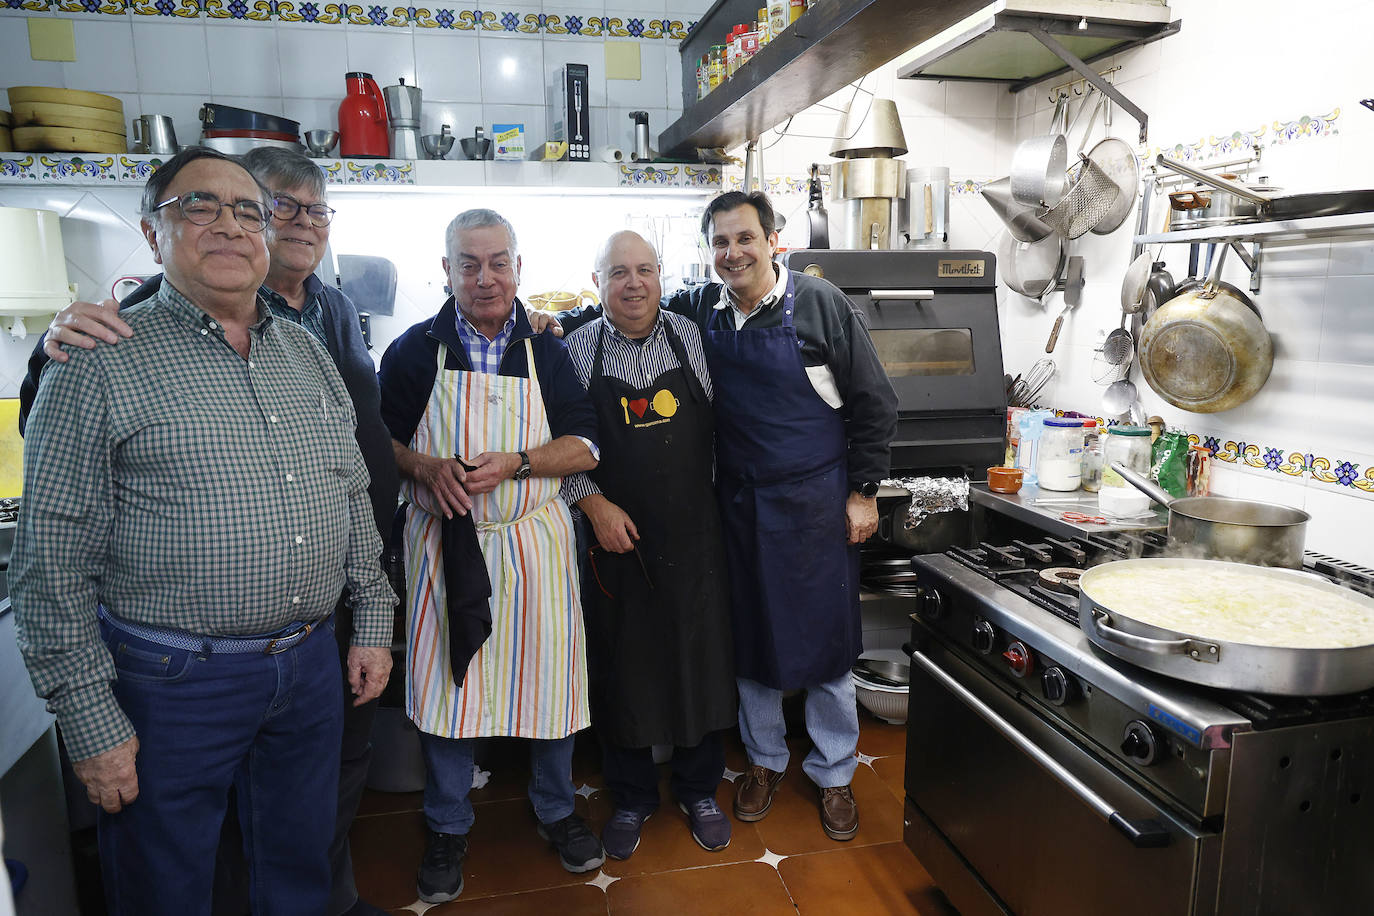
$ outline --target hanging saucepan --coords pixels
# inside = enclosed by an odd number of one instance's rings
[[[1278,196],[1260,193],[1246,185],[1231,181],[1171,159],[1161,154],[1155,159],[1158,165],[1190,177],[1218,190],[1230,192],[1257,205],[1257,216],[1262,220],[1293,219],[1374,211],[1374,190],[1360,190],[1312,193]]]
[[[1290,507],[1260,501],[1208,496],[1174,498],[1167,491],[1119,462],[1113,462],[1111,467],[1130,483],[1169,510],[1168,541],[1170,551],[1178,555],[1200,558],[1228,560],[1256,565],[1302,568],[1308,512]]]
[[[1230,409],[1251,399],[1267,381],[1273,364],[1273,341],[1246,297],[1220,285],[1219,276],[1229,247],[1223,247],[1215,260],[1211,276],[1203,287],[1174,297],[1158,309],[1144,325],[1140,343],[1140,364],[1148,385],[1170,403],[1193,413],[1214,413]]]

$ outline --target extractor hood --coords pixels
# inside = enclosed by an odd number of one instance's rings
[[[1170,20],[1171,12],[1166,3],[1118,0],[1001,0],[966,18],[896,59],[898,78],[1009,82],[1012,92],[1071,69],[1064,59],[1031,33],[1036,29],[1049,35],[1071,55],[1087,63],[1177,33],[1182,22]]]

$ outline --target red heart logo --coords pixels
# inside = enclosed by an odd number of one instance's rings
[[[642,419],[648,407],[649,403],[648,399],[644,398],[629,401],[628,407],[639,417]]]

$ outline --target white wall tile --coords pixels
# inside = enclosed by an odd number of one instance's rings
[[[563,66],[570,63],[585,64],[588,68],[588,100],[591,107],[605,107],[607,103],[604,55],[604,43],[601,39],[554,40],[543,44],[543,62],[546,87],[553,87],[555,73]],[[557,95],[549,88],[546,92],[547,104],[557,105]]]
[[[1318,359],[1322,333],[1325,292],[1325,282],[1323,278],[1301,277],[1264,278],[1260,292],[1254,297],[1266,329],[1273,339],[1275,359],[1312,361]],[[1246,289],[1245,283],[1239,283],[1242,289]]]
[[[992,175],[996,167],[997,157],[997,121],[993,118],[960,118],[950,117],[945,119],[945,157],[950,162],[956,162],[962,170],[969,174]]]
[[[32,85],[65,86],[62,63],[51,61],[35,61],[31,57],[25,17],[13,16],[0,17],[0,86]],[[65,87],[70,88],[90,88],[86,87]]]
[[[481,59],[481,98],[484,104],[544,105],[545,101],[545,75],[542,43],[514,41],[504,38],[489,38],[484,36],[478,40]]]
[[[102,21],[78,20],[73,23],[77,61],[62,63],[64,82],[67,88],[82,89],[107,93],[136,92],[140,88],[135,66],[133,36],[129,19],[105,16]]]
[[[667,108],[668,86],[666,79],[666,48],[660,44],[645,42],[635,42],[640,52],[640,76],[639,80],[606,79],[607,104],[612,107]]]
[[[999,96],[1006,91],[1000,84],[952,81],[947,84],[945,107],[945,114],[952,119],[970,119],[991,118],[999,116]]]
[[[321,66],[321,62],[338,63],[347,58],[347,40],[344,31],[328,28],[303,28],[290,24],[279,23],[276,27],[281,88],[282,96],[297,98],[341,98],[345,91],[343,75],[338,66]]]
[[[1374,367],[1374,322],[1370,321],[1371,309],[1374,309],[1374,275],[1331,277],[1326,282],[1327,305],[1320,334],[1320,359],[1325,362],[1348,363]]]
[[[1314,484],[1308,487],[1305,509],[1313,516],[1307,528],[1306,548],[1365,566],[1374,566],[1374,540],[1367,535],[1374,520],[1374,501],[1345,494],[1331,487]]]
[[[284,98],[282,102],[283,116],[299,123],[301,140],[303,143],[305,132],[313,129],[338,130],[338,99],[304,98]],[[333,153],[337,156],[337,145]]]
[[[200,20],[183,22],[138,22],[133,29],[133,44],[135,50],[139,92],[152,95],[208,93],[211,87],[205,26]]]
[[[431,99],[453,102],[481,102],[481,94],[479,46],[477,36],[447,33],[433,34],[418,31],[414,38],[417,82],[423,92],[426,105]]]
[[[893,91],[893,99],[901,117],[943,117],[946,112],[947,87],[954,84],[941,81],[918,79],[901,79],[896,81]]]
[[[481,104],[442,101],[432,102],[426,100],[422,108],[421,119],[421,134],[438,134],[446,123],[455,137],[473,137],[476,126],[483,125],[489,128],[490,124],[485,122]],[[454,160],[464,159],[460,144],[455,140],[455,146],[447,158]]]
[[[212,92],[217,96],[258,97],[279,99],[282,93],[279,67],[277,31],[269,26],[235,26],[217,25],[207,26],[206,39]]]
[[[417,85],[415,51],[412,32],[404,29],[388,30],[362,27],[351,27],[346,31],[347,71],[361,71],[371,73],[378,86],[383,87],[396,84],[399,78],[404,77],[409,85]],[[338,91],[342,96],[342,86]]]
[[[1365,275],[1374,274],[1374,234],[1333,239],[1330,245],[1330,255],[1329,276]]]

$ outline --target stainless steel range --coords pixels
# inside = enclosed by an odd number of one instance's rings
[[[1101,561],[1157,554],[1164,548],[1163,519],[1124,528],[1063,521],[1065,509],[1096,509],[1090,494],[1039,497],[1032,488],[1008,499],[975,487],[972,544],[912,559],[919,583],[912,633],[912,669],[906,776],[906,842],[964,916],[976,914],[1151,914],[1340,914],[1370,912],[1374,900],[1374,694],[1325,698],[1277,697],[1212,690],[1146,673],[1094,648],[1077,626],[1076,573]],[[1309,553],[1307,570],[1374,594],[1374,572]]]

